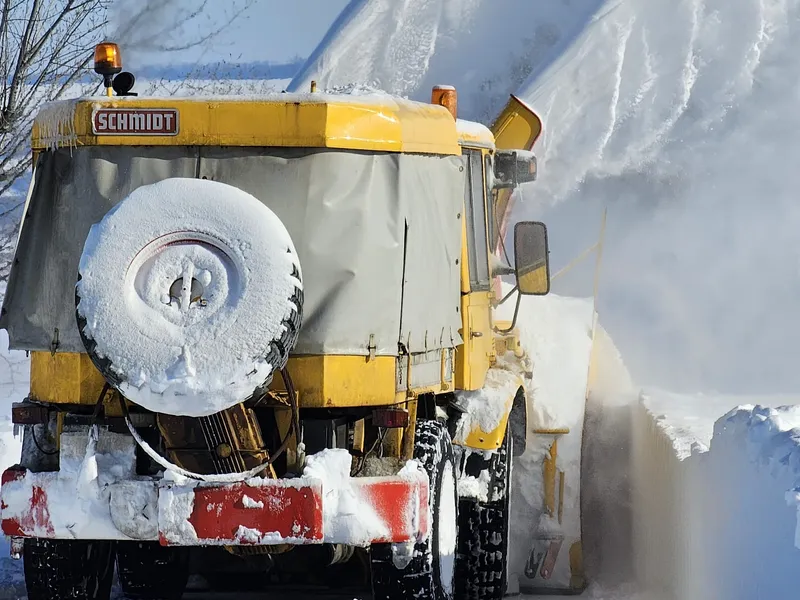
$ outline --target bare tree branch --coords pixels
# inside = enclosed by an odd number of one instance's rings
[[[7,196],[21,177],[30,171],[32,160],[29,147],[32,121],[41,104],[60,99],[96,93],[100,86],[90,69],[94,45],[101,40],[101,32],[114,31],[114,39],[124,46],[141,50],[168,52],[204,45],[222,32],[252,5],[252,0],[152,0],[0,0],[0,163],[0,282],[6,279],[19,223],[10,223],[24,202],[19,192]],[[162,88],[170,94],[179,93],[185,82],[172,82]],[[209,19],[207,9],[213,6],[216,12],[222,7],[228,12],[223,18]]]

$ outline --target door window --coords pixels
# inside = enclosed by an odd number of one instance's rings
[[[490,277],[488,259],[488,249],[486,229],[486,205],[482,155],[480,151],[468,149],[463,152],[467,159],[467,177],[465,199],[468,255],[469,259],[470,285],[472,291],[484,291],[490,289]]]

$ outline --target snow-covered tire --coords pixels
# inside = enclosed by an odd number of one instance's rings
[[[59,540],[28,538],[24,540],[23,563],[28,600],[109,600],[111,592],[114,569],[114,542],[105,541]]]
[[[457,547],[458,501],[455,463],[450,436],[445,425],[437,421],[417,421],[415,432],[414,458],[419,461],[428,476],[430,489],[429,500],[430,535],[423,541],[416,544],[410,562],[404,567],[395,564],[394,552],[391,544],[374,544],[371,549],[371,567],[373,596],[374,600],[406,600],[410,598],[425,598],[433,600],[450,600],[454,597],[455,581],[455,555]]]
[[[513,435],[509,427],[503,443],[491,457],[488,467],[490,478],[487,502],[471,499],[462,499],[459,504],[459,550],[457,559],[456,600],[499,600],[503,598],[507,589],[510,515],[510,497],[513,449]]]
[[[165,547],[156,542],[119,542],[117,549],[117,566],[119,582],[126,599],[131,600],[179,600],[183,595],[189,576],[189,547]]]
[[[283,368],[298,337],[302,313],[301,269],[291,237],[278,217],[255,197],[231,185],[200,179],[172,178],[137,188],[91,227],[81,258],[76,293],[77,324],[87,352],[108,381],[130,400],[154,412],[193,417],[207,416],[246,400],[270,383],[275,372]]]

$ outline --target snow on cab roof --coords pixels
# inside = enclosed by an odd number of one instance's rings
[[[493,149],[495,145],[495,139],[490,129],[484,125],[476,122],[458,119],[457,126],[459,137],[459,142],[465,146],[474,146],[491,148]]]
[[[310,93],[273,93],[261,95],[240,95],[185,97],[87,97],[49,103],[41,108],[34,121],[31,147],[38,150],[64,146],[99,145],[195,145],[321,147],[361,150],[456,155],[462,153],[459,146],[460,130],[445,107],[416,101],[361,87]]]

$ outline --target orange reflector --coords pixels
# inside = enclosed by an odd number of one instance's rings
[[[95,72],[101,75],[107,76],[119,73],[122,69],[121,55],[117,44],[109,42],[104,42],[96,45],[94,55],[94,68]]]
[[[455,88],[451,86],[442,85],[438,85],[433,87],[431,99],[432,104],[443,106],[450,112],[454,119],[457,119],[457,92]]]

